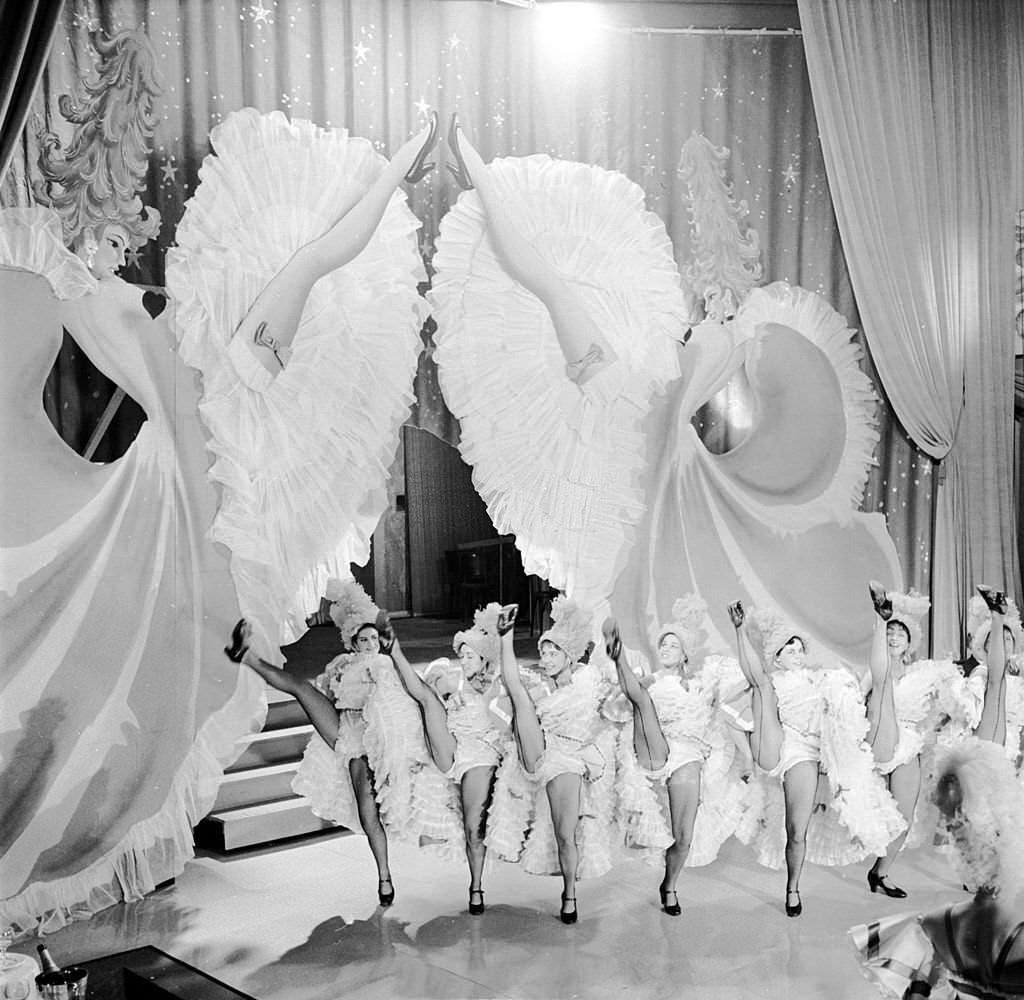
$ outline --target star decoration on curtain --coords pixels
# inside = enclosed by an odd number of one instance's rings
[[[126,252],[125,258],[127,266],[132,267],[138,267],[141,256],[139,248],[131,247]]]
[[[269,24],[271,11],[262,5],[262,0],[257,0],[257,2],[250,5],[249,10],[249,15],[256,25]]]
[[[366,61],[369,48],[361,41],[353,47],[355,60],[357,65],[361,65]]]
[[[652,161],[648,161],[642,166],[642,171],[644,178],[650,178],[656,171],[656,164]]]
[[[76,27],[84,28],[89,32],[93,32],[99,30],[100,24],[99,20],[92,13],[84,11],[77,11],[72,19]]]
[[[161,171],[162,175],[161,180],[162,183],[174,183],[176,180],[176,173],[177,167],[168,160],[163,163],[161,167]]]
[[[461,43],[461,41],[457,35],[458,34],[453,33],[448,40],[448,46],[450,50],[454,51]]]
[[[783,180],[787,191],[797,184],[799,177],[799,172],[793,163],[790,163],[783,173]]]
[[[426,101],[425,97],[421,95],[418,101],[414,105],[418,114],[422,117],[426,117],[431,109],[430,103]]]
[[[495,128],[498,129],[502,128],[505,120],[504,116],[500,112],[496,112],[492,117],[491,120]]]
[[[719,98],[723,98],[725,94],[725,88],[721,84],[717,84],[712,90],[714,97]]]

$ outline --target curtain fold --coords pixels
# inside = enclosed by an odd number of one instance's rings
[[[1016,591],[1019,585],[1012,500],[1012,219],[1007,196],[1011,185],[1009,53],[1024,44],[1012,3],[963,4],[953,0],[906,0],[902,3],[799,0],[810,80],[829,182],[864,331],[888,398],[914,443],[942,464],[938,476],[932,580],[933,647],[937,653],[960,649],[963,611],[973,586],[981,581]]]
[[[0,178],[4,173],[18,145],[21,132],[32,106],[35,90],[45,67],[64,0],[22,0],[0,4]]]

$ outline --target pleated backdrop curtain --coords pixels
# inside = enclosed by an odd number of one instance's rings
[[[960,648],[960,621],[976,582],[1019,591],[1012,488],[1013,303],[1009,57],[1024,48],[1019,16],[1009,15],[1017,0],[969,3],[952,0],[860,0],[799,0],[807,60],[832,195],[862,322],[881,380],[899,418],[917,446],[942,464],[938,481],[932,578],[933,640],[939,650]]]
[[[231,111],[246,106],[302,117],[370,138],[385,154],[421,125],[429,111],[456,112],[485,158],[542,152],[622,171],[645,190],[648,207],[665,221],[681,269],[693,255],[685,184],[677,172],[681,146],[695,129],[731,151],[727,174],[760,237],[765,282],[784,279],[821,293],[857,328],[859,320],[829,190],[800,36],[675,34],[622,29],[623,22],[644,23],[645,3],[607,4],[620,26],[552,36],[540,9],[530,11],[482,0],[312,0],[304,3],[208,0],[67,0],[53,52],[34,109],[45,127],[69,134],[56,109],[56,98],[90,70],[90,27],[106,32],[144,26],[156,50],[164,85],[145,201],[161,211],[163,232],[123,274],[133,282],[162,284],[164,255],[209,147],[209,131]],[[887,515],[909,581],[927,590],[930,561],[931,459],[911,444],[884,402],[880,410],[883,446],[867,487],[864,508]],[[411,206],[423,222],[421,245],[428,267],[440,220],[459,193],[443,170],[447,154],[441,146],[436,171],[410,191]],[[417,403],[409,422],[452,443],[459,431],[439,392],[428,332],[416,385]],[[33,128],[27,130],[0,198],[8,203],[24,200],[37,153]],[[129,442],[137,426],[124,406],[125,421],[115,423],[107,437]],[[110,389],[88,388],[82,402],[101,406]],[[65,411],[66,391],[53,412]]]
[[[19,137],[32,105],[33,96],[46,64],[62,5],[63,0],[14,0],[0,3],[0,177],[2,177],[18,144]]]

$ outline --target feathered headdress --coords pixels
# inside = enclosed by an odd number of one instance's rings
[[[984,599],[979,595],[974,595],[968,603],[967,626],[970,650],[977,660],[985,661],[986,657],[984,646],[991,630],[991,613]],[[1010,628],[1014,638],[1016,649],[1021,647],[1022,626],[1020,613],[1014,601],[1010,598],[1007,602],[1007,612],[1004,618],[1004,624]]]
[[[940,809],[940,823],[950,837],[952,861],[963,883],[973,892],[982,887],[993,887],[1011,900],[1024,889],[1024,789],[1017,780],[1013,768],[1002,747],[994,743],[970,737],[957,743],[937,765],[934,798]]]
[[[356,580],[346,580],[330,579],[327,584],[325,595],[330,602],[330,615],[340,632],[343,645],[349,650],[353,649],[353,640],[357,632],[365,625],[375,625],[381,612],[379,608]]]
[[[578,662],[583,656],[591,639],[592,629],[592,612],[583,610],[573,599],[560,596],[553,600],[551,610],[552,626],[539,637],[538,648],[545,642],[551,642],[565,652],[573,663]]]
[[[441,657],[430,662],[422,674],[422,678],[444,702],[454,697],[460,698],[465,682],[465,677],[458,663],[454,663],[446,657]]]
[[[661,625],[655,634],[655,648],[659,647],[662,640],[668,633],[678,637],[688,661],[696,660],[707,639],[707,632],[705,626],[707,615],[707,603],[694,592],[676,600],[672,607],[672,621]]]
[[[803,642],[806,650],[808,646],[807,638],[793,623],[783,616],[781,612],[773,608],[751,609],[748,616],[751,639],[755,644],[759,643],[763,652],[764,663],[770,666],[776,655],[792,638],[797,637]]]
[[[922,637],[921,620],[930,608],[930,599],[913,589],[906,593],[891,591],[886,593],[891,602],[893,611],[889,621],[903,625],[909,635],[909,654],[916,654],[920,646]]]
[[[456,633],[453,639],[453,649],[457,655],[462,645],[467,645],[472,649],[489,665],[497,664],[500,652],[500,641],[497,631],[497,621],[502,606],[492,601],[485,608],[477,610],[474,614],[474,623],[472,627]]]

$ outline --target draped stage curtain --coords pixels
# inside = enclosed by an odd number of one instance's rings
[[[34,93],[47,61],[51,44],[58,22],[63,0],[22,0],[22,2],[0,4],[0,176],[2,176],[17,147],[18,138],[30,110]]]
[[[934,641],[938,649],[958,649],[965,602],[979,581],[1019,592],[1012,503],[1013,323],[1011,173],[1009,131],[1010,106],[1021,101],[1009,94],[1010,53],[1018,61],[1024,37],[1011,34],[1010,3],[965,4],[952,0],[847,3],[842,0],[799,0],[808,64],[830,184],[865,333],[889,399],[912,440],[942,464],[938,482],[932,582]]]
[[[857,328],[859,322],[825,172],[800,36],[656,33],[630,29],[624,22],[645,23],[645,4],[605,5],[620,15],[616,29],[598,30],[577,53],[566,38],[550,40],[540,13],[487,2],[328,0],[302,4],[191,0],[111,0],[100,5],[68,0],[35,112],[48,129],[66,132],[55,103],[90,68],[89,28],[107,31],[144,26],[156,49],[165,87],[145,201],[161,210],[162,236],[124,270],[128,280],[161,285],[165,252],[208,150],[208,133],[229,111],[249,105],[347,128],[388,152],[423,122],[429,109],[458,113],[484,157],[545,152],[621,170],[646,190],[649,208],[665,220],[681,268],[692,256],[685,186],[676,171],[681,145],[695,129],[732,151],[727,172],[760,237],[765,282],[783,278],[821,293]],[[879,413],[883,442],[863,507],[886,514],[910,583],[929,589],[932,460],[910,443],[883,400]],[[454,444],[459,429],[440,396],[427,329],[410,423]],[[459,192],[443,172],[445,152],[440,149],[438,170],[411,190],[412,208],[423,221],[421,243],[428,267],[440,219]],[[23,202],[37,149],[29,128],[2,191],[5,203]],[[138,428],[138,414],[123,406],[99,459],[122,450]],[[74,375],[70,344],[58,364],[65,373],[53,414],[58,422]],[[89,385],[83,404],[100,408],[113,387]]]

